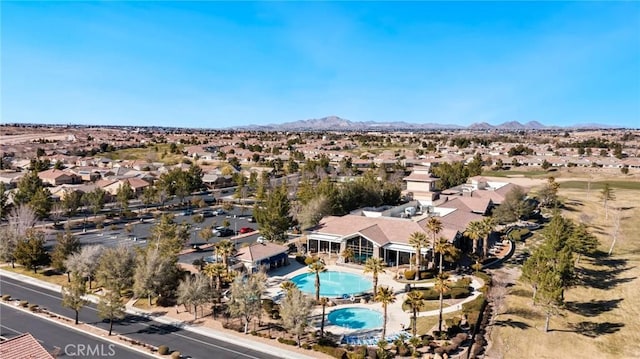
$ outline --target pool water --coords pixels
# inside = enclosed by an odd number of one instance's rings
[[[320,296],[325,297],[341,297],[348,298],[351,296],[372,290],[372,282],[368,279],[360,275],[350,273],[333,271],[320,272]],[[291,280],[301,291],[310,294],[315,295],[315,273],[305,273],[293,277]]]
[[[371,329],[381,327],[383,323],[383,315],[379,312],[374,310],[363,308],[356,307],[352,308],[346,308],[334,310],[328,314],[328,319],[332,324],[351,329]]]

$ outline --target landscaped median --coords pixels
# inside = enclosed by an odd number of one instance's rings
[[[93,336],[98,338],[129,349],[151,357],[163,358],[158,351],[158,348],[148,344],[133,340],[129,338],[120,335],[114,336],[108,336],[107,331],[90,325],[85,323],[73,324],[74,320],[70,318],[56,314],[40,307],[37,303],[30,303],[25,300],[20,300],[14,299],[9,295],[6,294],[1,296],[0,305],[12,306],[16,309],[29,314],[79,332]],[[175,357],[180,359],[180,356]]]

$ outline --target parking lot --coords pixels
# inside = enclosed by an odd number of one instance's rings
[[[204,217],[204,222],[195,224],[194,218],[206,210],[213,211],[210,207],[205,209],[195,209],[191,211],[185,209],[168,211],[173,214],[175,223],[190,225],[189,238],[185,243],[185,249],[210,243],[216,243],[223,239],[227,238],[237,243],[237,249],[244,243],[254,243],[260,234],[254,231],[246,234],[236,235],[242,228],[250,228],[257,231],[257,223],[248,221],[252,217],[251,210],[247,209],[243,211],[239,208],[235,208],[223,214]],[[82,245],[99,245],[107,247],[114,247],[122,244],[128,246],[145,246],[149,238],[151,231],[157,220],[150,215],[146,215],[142,220],[137,219],[133,221],[110,224],[106,224],[104,228],[98,229],[92,226],[73,228],[72,233],[77,236]],[[225,221],[229,222],[228,227],[229,231],[228,235],[216,236],[206,241],[199,237],[198,233],[204,228],[222,226]],[[48,230],[46,236],[46,247],[50,250],[55,246],[57,233],[64,233],[64,229]],[[195,259],[202,257],[202,254],[211,255],[204,252],[190,253],[180,257],[180,262],[190,264]],[[125,230],[126,226],[130,227],[130,231]]]

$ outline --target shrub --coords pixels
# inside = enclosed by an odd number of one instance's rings
[[[347,358],[347,352],[345,349],[337,347],[320,345],[319,344],[315,344],[312,346],[313,350],[324,353],[331,356],[335,358],[342,359]]]
[[[297,342],[294,340],[281,337],[279,339],[278,337],[278,342],[289,345],[296,346],[297,346]]]
[[[306,264],[305,262],[306,258],[305,256],[297,255],[295,258],[296,261],[301,264]]]
[[[29,304],[28,308],[29,308],[30,311],[36,311],[38,307],[38,305],[36,304]]]
[[[420,272],[419,277],[421,280],[433,278],[434,276],[434,274],[432,272],[428,271],[423,271],[425,272]]]
[[[367,357],[370,359],[377,359],[378,355],[377,354],[377,348],[373,347],[368,347],[367,350]]]
[[[22,307],[26,308],[28,305],[29,304],[28,301],[24,300],[23,300],[21,301],[20,301],[19,305]]]
[[[262,302],[262,307],[265,312],[270,313],[273,311],[274,307],[274,301],[271,299],[263,299]]]
[[[410,352],[410,351],[407,345],[403,344],[397,347],[397,352],[399,356],[408,356]]]
[[[305,343],[300,346],[304,349],[310,350],[312,348],[310,344],[306,343]]]
[[[251,330],[253,331],[250,331],[250,333],[252,336],[256,336],[258,334],[255,330]]]
[[[169,347],[165,345],[160,345],[158,348],[158,354],[162,355],[166,355],[169,354]]]
[[[408,280],[413,280],[415,279],[416,271],[414,270],[405,270],[404,274],[404,278]]]
[[[11,299],[11,295],[10,295],[4,294],[6,295],[2,295],[2,300],[5,301],[10,301]]]
[[[181,353],[179,351],[175,351],[171,354],[171,358],[174,359],[180,359],[181,357]]]
[[[317,261],[317,258],[313,257],[306,257],[304,261],[304,264],[309,265],[310,265],[314,263]]]

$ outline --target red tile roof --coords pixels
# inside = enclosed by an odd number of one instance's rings
[[[25,333],[2,342],[0,342],[0,358],[15,359],[53,359],[53,356],[47,352],[43,346],[29,333]]]

